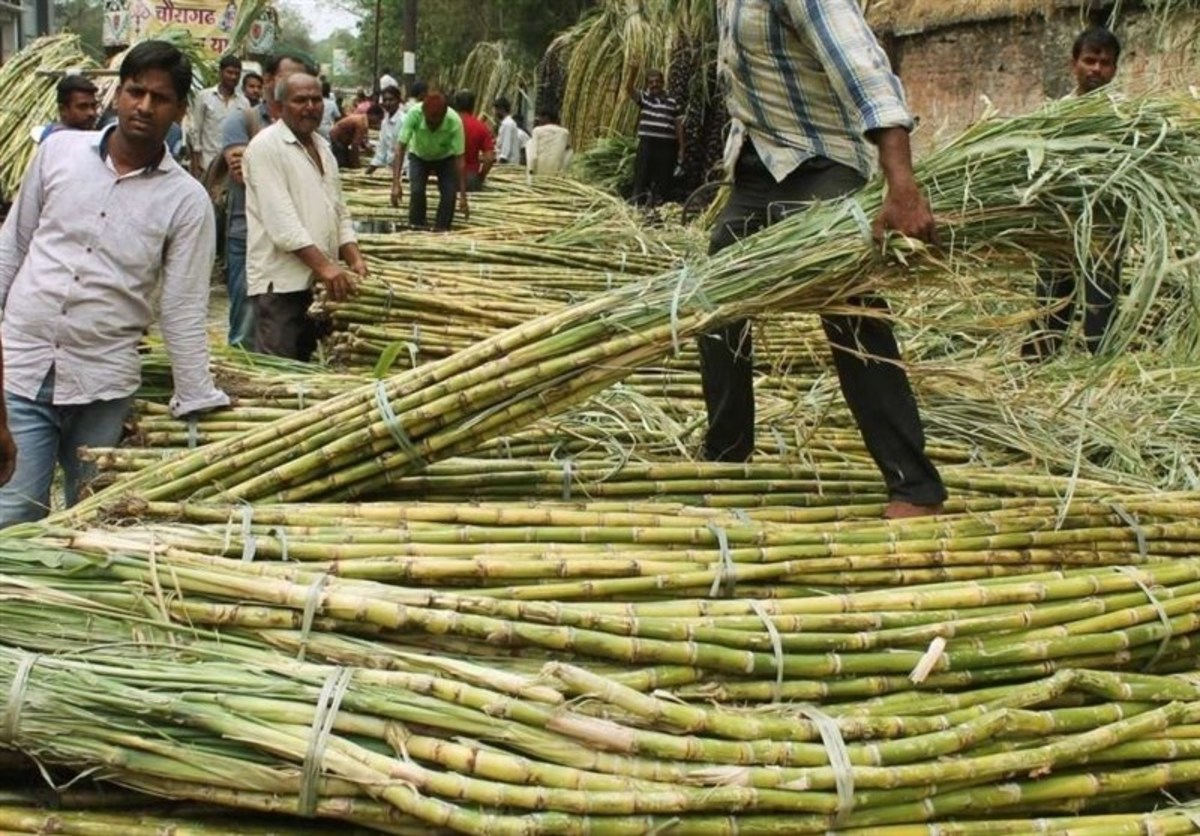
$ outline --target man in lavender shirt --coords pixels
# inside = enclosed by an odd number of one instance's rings
[[[0,293],[7,416],[17,450],[16,473],[0,493],[0,526],[38,519],[48,514],[55,463],[63,466],[67,505],[75,503],[90,473],[78,457],[79,446],[115,446],[141,376],[137,344],[154,316],[149,299],[160,292],[159,327],[171,359],[175,391],[169,407],[177,417],[229,404],[212,379],[206,342],[206,316],[215,237],[213,212],[206,191],[168,154],[164,141],[170,128],[184,113],[192,74],[189,59],[165,41],[146,41],[132,48],[121,65],[117,123],[99,132],[70,131],[53,134],[40,146],[0,235]]]

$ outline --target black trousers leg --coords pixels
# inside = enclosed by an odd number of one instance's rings
[[[409,224],[415,228],[424,228],[427,224],[427,204],[428,180],[432,164],[414,155],[410,155],[408,160],[410,168],[410,189]]]
[[[1124,248],[1117,246],[1111,256],[1097,268],[1096,273],[1085,281],[1084,292],[1084,321],[1083,326],[1085,343],[1090,353],[1097,356],[1102,350],[1109,327],[1116,310],[1121,287],[1121,274]]]
[[[1058,352],[1074,314],[1075,279],[1071,268],[1063,266],[1043,266],[1038,270],[1036,297],[1041,313],[1032,325],[1032,331],[1022,346],[1022,356],[1029,361],[1045,361]]]
[[[648,140],[640,139],[635,158],[632,202],[638,206],[645,206],[649,204],[652,196],[651,191],[651,148]]]
[[[823,324],[831,345],[841,388],[868,449],[884,477],[891,498],[927,505],[943,501],[946,494],[940,476],[924,451],[925,441],[919,413],[905,370],[899,365],[899,351],[890,324],[882,317],[843,315],[824,317]],[[848,167],[822,159],[812,160],[778,184],[752,152],[747,152],[738,165],[733,192],[710,240],[710,253],[715,253],[813,201],[847,195],[863,185],[861,175]],[[709,420],[704,453],[712,459],[745,460],[753,450],[753,378],[747,325],[736,325],[700,339],[702,377]],[[883,300],[867,298],[850,301],[885,313]]]
[[[436,215],[435,230],[442,231],[449,231],[452,227],[456,206],[456,200],[458,191],[456,157],[448,157],[433,164],[437,179],[439,195],[439,202]]]
[[[925,440],[918,408],[905,370],[899,365],[900,352],[890,323],[879,316],[830,315],[822,317],[823,329],[833,349],[832,353],[841,388],[869,452],[884,477],[890,498],[921,504],[935,504],[944,501],[946,494],[937,470],[924,452]],[[888,310],[886,302],[878,297],[863,297],[849,301],[885,315]]]

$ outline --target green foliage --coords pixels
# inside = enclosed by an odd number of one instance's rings
[[[557,0],[553,4],[540,0],[441,0],[435,3],[421,0],[418,11],[417,75],[422,78],[443,83],[452,83],[471,49],[481,41],[513,41],[525,52],[530,63],[536,62],[557,33],[574,24],[582,13],[595,5],[594,0]],[[398,76],[403,63],[406,0],[381,0],[380,68],[389,68]],[[375,31],[375,0],[353,0],[362,17],[351,55],[361,81],[368,82],[371,76]]]
[[[101,0],[55,0],[55,16],[60,32],[78,35],[80,45],[86,54],[98,61],[104,60],[103,33],[103,9]]]

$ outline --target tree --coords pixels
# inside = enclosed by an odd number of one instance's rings
[[[55,18],[60,31],[72,33],[78,35],[84,51],[97,61],[103,61],[105,55],[103,43],[103,7],[102,0],[55,0]]]
[[[539,58],[557,33],[574,24],[582,13],[595,5],[596,0],[507,0],[420,0],[418,23],[418,76],[432,81],[449,82],[473,46],[481,41],[508,40],[519,44],[531,62]],[[402,67],[405,0],[381,0],[380,67],[389,67],[397,75]],[[357,3],[361,21],[352,56],[364,83],[369,80],[372,66],[375,26],[375,0],[352,0]]]
[[[276,4],[276,9],[278,16],[278,25],[277,42],[305,51],[316,58],[317,46],[311,36],[308,23],[298,11],[289,5]]]

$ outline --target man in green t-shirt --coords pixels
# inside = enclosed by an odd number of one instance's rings
[[[398,208],[403,198],[403,177],[406,157],[410,158],[411,196],[409,211],[410,226],[423,229],[427,224],[427,184],[430,173],[436,174],[440,199],[434,227],[435,231],[450,231],[455,211],[455,195],[459,195],[459,207],[465,217],[470,217],[466,186],[465,147],[465,134],[461,117],[449,107],[444,93],[430,90],[420,107],[411,108],[400,125],[397,140],[397,152],[394,158],[391,205]]]

